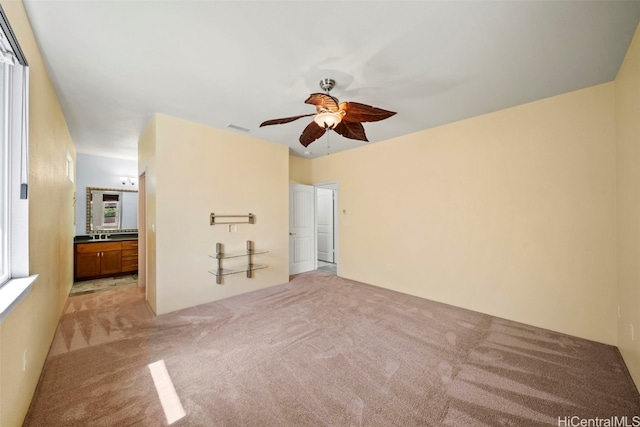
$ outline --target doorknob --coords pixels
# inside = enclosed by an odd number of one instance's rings
[[[297,234],[295,233],[290,232],[289,235],[291,236]]]

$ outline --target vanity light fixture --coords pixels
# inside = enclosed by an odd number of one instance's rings
[[[132,185],[135,185],[136,183],[136,178],[130,177],[120,177],[120,182],[121,180],[122,185],[126,185],[128,183]]]

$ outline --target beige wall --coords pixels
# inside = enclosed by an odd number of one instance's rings
[[[303,158],[296,156],[289,156],[289,182],[293,184],[303,184],[308,185],[312,183],[311,173],[311,169],[310,167],[311,163],[310,159]]]
[[[616,106],[617,174],[617,212],[618,234],[618,296],[619,315],[617,324],[618,328],[618,346],[635,381],[640,386],[640,206],[640,30],[637,30],[615,82]],[[631,336],[631,324],[635,328],[633,340]]]
[[[72,244],[74,233],[72,199],[75,186],[66,178],[66,159],[67,151],[75,160],[75,151],[55,93],[49,79],[22,3],[18,1],[2,1],[2,6],[7,15],[30,65],[30,220],[29,224],[30,242],[30,273],[40,275],[31,292],[0,326],[0,423],[3,427],[20,426],[27,411],[58,322],[59,317],[72,283]],[[22,361],[25,349],[27,353],[27,370],[22,372]]]
[[[310,165],[313,183],[339,180],[340,275],[348,278],[609,344],[616,344],[616,293],[614,85],[609,83],[313,160]]]
[[[150,222],[155,215],[155,253],[149,252],[149,258],[155,257],[155,310],[159,314],[287,282],[288,278],[288,196],[289,164],[288,147],[172,117],[158,114],[155,119],[155,184],[149,183],[149,188],[155,188],[155,214],[149,213]],[[216,261],[208,255],[215,253],[215,243],[223,243],[227,252],[244,250],[247,240],[254,240],[256,249],[268,249],[268,254],[257,256],[254,262],[270,265],[267,269],[257,271],[254,278],[248,280],[243,273],[225,277],[223,285],[215,285],[215,277],[208,272],[215,269]],[[209,226],[209,215],[213,212],[219,214],[256,214],[256,224],[239,224],[235,233],[230,232],[227,225]],[[229,259],[223,265],[230,266],[244,263],[245,259]],[[147,169],[146,160],[140,159],[140,170]],[[153,239],[154,232],[150,230],[149,240]]]

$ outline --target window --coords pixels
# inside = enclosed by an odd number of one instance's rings
[[[26,68],[17,63],[12,64],[14,59],[0,46],[0,104],[0,133],[1,137],[0,156],[0,286],[21,272],[19,267],[20,261],[17,257],[21,253],[13,254],[13,250],[17,250],[18,239],[22,238],[20,226],[21,222],[18,216],[29,214],[22,209],[26,202],[26,195],[20,194],[24,183],[26,191],[26,179],[23,180],[23,169],[27,167],[22,157],[26,154],[24,145],[26,136],[22,128],[23,112],[23,90],[22,85],[26,78]],[[1,38],[0,45],[4,42]]]
[[[28,92],[29,71],[28,65],[12,31],[4,12],[0,5],[0,321],[4,318],[8,313],[29,290],[35,276],[27,277],[29,273],[28,246]]]

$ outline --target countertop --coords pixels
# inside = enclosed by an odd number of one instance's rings
[[[123,233],[119,234],[108,235],[108,238],[104,239],[97,239],[99,238],[94,239],[89,235],[74,236],[74,243],[85,243],[108,242],[120,241],[137,240],[139,235],[136,233]]]

